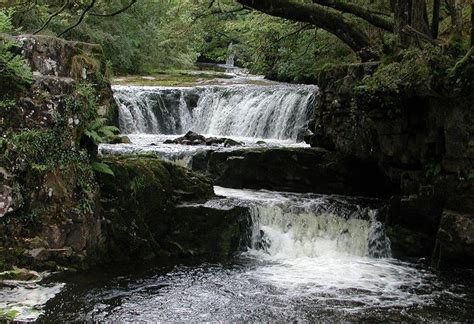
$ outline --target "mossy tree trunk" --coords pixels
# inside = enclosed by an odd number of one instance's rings
[[[428,35],[429,35],[429,27],[426,20],[426,1],[424,0],[412,0],[411,3],[411,10],[410,25],[417,31],[423,34]]]

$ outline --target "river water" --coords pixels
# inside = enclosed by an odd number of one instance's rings
[[[19,310],[19,319],[52,322],[77,321],[151,321],[334,321],[435,321],[474,320],[474,274],[470,271],[452,271],[441,273],[429,268],[427,260],[398,260],[391,257],[390,246],[378,213],[386,201],[366,198],[276,192],[261,190],[245,190],[214,187],[218,197],[202,204],[212,208],[245,207],[250,211],[252,222],[246,245],[227,262],[220,264],[204,263],[198,260],[160,260],[154,263],[116,266],[96,269],[87,272],[58,274],[26,287],[20,285],[0,289],[0,307]],[[231,84],[182,88],[115,86],[114,91],[119,107],[120,130],[131,138],[132,144],[101,145],[101,154],[132,154],[152,152],[170,160],[187,159],[205,149],[232,150],[237,148],[175,145],[162,142],[190,130],[205,134],[231,137],[244,143],[243,148],[263,147],[303,147],[301,136],[308,124],[318,87],[269,83],[265,85],[231,81]]]
[[[396,321],[472,320],[474,312],[474,289],[471,284],[473,279],[471,272],[451,272],[447,275],[435,273],[422,262],[402,261],[391,258],[389,244],[377,219],[377,208],[383,205],[383,201],[346,197],[230,189],[215,187],[216,193],[226,198],[210,200],[205,205],[215,207],[233,205],[250,207],[253,221],[250,244],[226,264],[209,264],[191,260],[184,261],[168,260],[158,264],[108,269],[54,278],[59,282],[68,282],[62,291],[47,303],[42,320],[63,322],[76,320],[113,321],[241,321],[390,320]]]

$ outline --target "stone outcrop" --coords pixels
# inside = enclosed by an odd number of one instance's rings
[[[310,131],[306,135],[306,141],[316,147],[321,147],[357,158],[362,163],[377,164],[400,193],[391,198],[387,220],[388,230],[395,256],[432,257],[434,264],[440,267],[454,263],[473,264],[469,235],[474,213],[468,207],[474,199],[471,187],[474,180],[474,144],[473,75],[474,58],[471,51],[462,62],[457,64],[449,76],[444,76],[443,84],[432,84],[426,92],[418,89],[412,84],[405,85],[389,84],[392,89],[399,89],[393,92],[382,87],[374,89],[369,79],[382,79],[381,70],[376,63],[341,66],[320,76],[318,83],[320,91],[315,112],[310,124]],[[457,210],[453,212],[450,201],[456,201]],[[371,84],[371,88],[367,91],[367,84]]]
[[[93,132],[104,118],[113,123],[116,109],[107,75],[106,64],[99,46],[40,36],[22,36],[17,39],[18,45],[14,50],[21,54],[33,73],[33,82],[24,91],[0,97],[4,106],[0,111],[0,231],[0,271],[16,266],[58,270],[67,267],[84,268],[98,263],[140,260],[163,256],[192,256],[212,259],[228,257],[237,247],[242,233],[240,224],[247,219],[245,211],[236,209],[228,215],[217,210],[176,206],[182,203],[214,197],[211,180],[176,165],[151,157],[127,157],[98,160]],[[124,143],[129,142],[127,137],[109,136],[108,141]],[[180,211],[179,217],[173,217],[176,210]],[[205,224],[215,226],[211,230]]]
[[[231,151],[206,151],[194,156],[192,163],[193,170],[203,172],[214,178],[216,184],[221,186],[235,188],[264,189],[280,191],[305,192],[310,192],[326,194],[338,194],[383,197],[389,196],[393,190],[385,176],[376,165],[372,165],[361,163],[356,159],[340,153],[316,148],[257,148],[253,149],[242,149]]]
[[[232,146],[240,146],[243,144],[237,141],[236,141],[229,138],[205,137],[192,131],[188,131],[184,136],[177,138],[173,140],[166,140],[163,144],[170,144],[193,145],[219,146],[229,147]]]
[[[177,254],[170,246],[169,242],[175,242],[176,246],[186,245],[176,235],[176,227],[181,224],[171,211],[180,203],[187,201],[202,200],[213,196],[213,186],[210,179],[194,174],[189,170],[153,157],[137,156],[115,158],[111,157],[104,160],[111,168],[115,176],[100,173],[99,180],[101,191],[101,215],[105,221],[106,244],[105,249],[111,261],[125,261],[155,258],[159,256],[169,256]],[[187,236],[183,233],[187,240],[192,239],[192,235]],[[194,237],[195,242],[205,238]],[[206,255],[205,251],[198,256]],[[187,225],[193,227],[194,223]],[[218,230],[217,228],[208,231]]]
[[[0,112],[0,132],[3,136],[0,145],[0,159],[2,167],[0,222],[0,268],[7,268],[12,265],[33,265],[37,268],[55,268],[59,266],[85,266],[92,261],[94,252],[102,243],[101,219],[97,215],[99,190],[91,166],[91,158],[82,144],[84,132],[90,123],[101,116],[105,117],[115,108],[107,73],[106,64],[100,46],[85,43],[69,42],[56,38],[41,36],[21,36],[14,39],[16,46],[12,50],[23,56],[26,64],[32,71],[33,83],[23,91],[1,97],[3,106]]]

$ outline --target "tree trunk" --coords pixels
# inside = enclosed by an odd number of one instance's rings
[[[434,0],[433,3],[433,12],[432,19],[431,32],[433,39],[437,39],[439,34],[439,26],[440,8],[440,4],[441,0]]]
[[[461,7],[460,0],[447,0],[449,12],[450,12],[451,20],[453,31],[455,33],[459,35],[463,34],[462,33],[462,24],[461,11]]]
[[[242,5],[265,13],[270,15],[287,19],[294,21],[310,23],[315,26],[323,29],[333,34],[346,44],[364,60],[369,60],[375,56],[366,51],[371,45],[368,36],[357,24],[345,19],[343,15],[332,10],[316,4],[308,4],[286,0],[236,0]]]
[[[470,43],[471,47],[474,47],[474,0],[472,0],[471,7],[471,38]]]
[[[358,17],[363,19],[368,22],[374,26],[385,30],[393,33],[394,27],[393,22],[380,16],[361,6],[353,4],[349,2],[343,2],[339,0],[313,0],[313,2],[324,6],[330,7],[342,12],[352,14]]]
[[[428,35],[429,35],[429,28],[426,22],[425,18],[426,4],[425,0],[412,0],[411,11],[411,21],[410,25],[417,31],[423,34]]]
[[[404,31],[405,26],[407,26],[409,21],[409,0],[395,0],[394,10],[395,14],[395,32],[398,37],[400,45],[403,47],[407,47],[410,43],[410,38]]]

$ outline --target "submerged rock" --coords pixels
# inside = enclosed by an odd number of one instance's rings
[[[164,144],[170,144],[193,145],[204,145],[211,146],[224,145],[225,147],[234,146],[239,146],[243,144],[229,138],[223,138],[209,137],[207,138],[194,132],[190,131],[183,136],[173,140],[169,140],[164,141]]]

